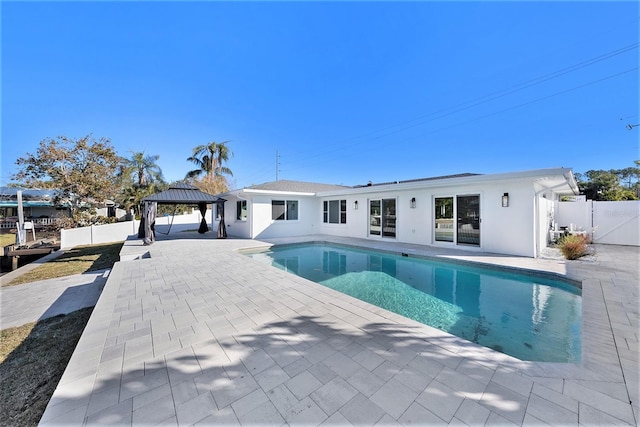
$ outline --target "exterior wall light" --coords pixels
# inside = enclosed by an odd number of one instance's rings
[[[410,200],[410,208],[415,208],[416,206],[416,198],[414,197],[413,196]]]
[[[358,201],[356,201],[358,200],[354,201],[353,205],[353,209],[356,210],[358,209]]]
[[[508,207],[509,205],[509,195],[508,193],[504,193],[502,197],[502,207]]]

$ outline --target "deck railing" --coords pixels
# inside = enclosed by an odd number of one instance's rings
[[[37,218],[35,219],[29,219],[24,222],[33,222],[36,227],[54,225],[60,219],[56,218]],[[0,219],[0,229],[8,229],[17,228],[18,224],[17,220]]]

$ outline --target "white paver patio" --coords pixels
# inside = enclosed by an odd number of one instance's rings
[[[261,263],[236,252],[240,248],[266,246],[265,242],[229,239],[223,240],[185,238],[159,241],[145,248],[137,241],[125,243],[126,261],[115,265],[83,335],[41,421],[41,425],[138,425],[142,424],[199,425],[316,425],[547,424],[559,425],[598,424],[636,425],[640,417],[638,324],[639,248],[599,246],[596,262],[586,263],[510,257],[409,245],[385,244],[349,239],[349,243],[392,250],[558,273],[583,282],[583,355],[581,365],[526,362],[474,344]]]

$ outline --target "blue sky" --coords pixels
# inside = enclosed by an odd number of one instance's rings
[[[212,141],[230,141],[233,188],[276,180],[276,154],[280,153],[278,178],[350,185],[463,173],[494,173],[562,166],[581,171],[630,167],[639,156],[640,127],[627,131],[626,124],[640,124],[638,62],[639,9],[638,2],[191,2],[1,2],[2,43],[2,185],[10,181],[16,158],[35,151],[40,140],[58,135],[108,137],[121,156],[135,150],[161,156],[158,162],[168,180],[182,179],[191,166],[186,160],[194,146]]]

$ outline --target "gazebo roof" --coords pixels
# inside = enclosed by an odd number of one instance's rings
[[[205,203],[214,203],[224,200],[218,197],[202,191],[191,185],[182,183],[181,183],[171,185],[169,189],[144,198],[143,202],[154,202],[166,204],[196,204],[204,202]]]

